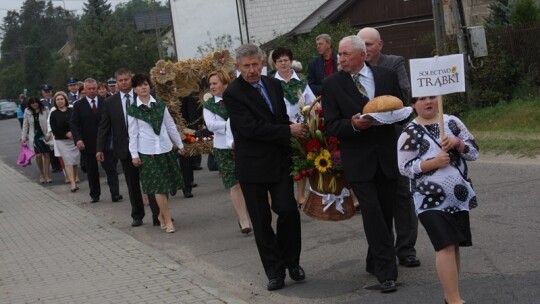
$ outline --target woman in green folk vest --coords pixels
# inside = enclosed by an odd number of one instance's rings
[[[166,106],[162,101],[154,99],[150,94],[150,78],[144,74],[137,74],[132,77],[132,86],[137,96],[136,100],[127,109],[128,118],[129,148],[134,166],[139,168],[142,189],[145,194],[154,194],[160,210],[159,219],[162,228],[168,233],[174,233],[175,229],[168,209],[168,193],[184,188],[184,184],[177,158],[173,151],[173,142],[178,148],[178,154],[183,155],[185,151],[181,138],[175,123]]]
[[[231,200],[238,216],[238,222],[241,232],[245,234],[251,232],[250,222],[240,185],[236,177],[233,150],[233,140],[228,118],[228,114],[222,99],[222,95],[230,81],[230,78],[226,72],[222,70],[218,70],[208,74],[208,80],[211,94],[214,96],[206,101],[203,112],[205,122],[208,130],[214,133],[213,150],[213,154],[223,181],[224,186],[230,190]]]
[[[284,100],[287,108],[287,112],[290,121],[294,123],[301,122],[302,119],[301,106],[312,104],[316,97],[310,88],[305,79],[300,78],[292,67],[293,57],[292,51],[289,48],[279,47],[272,51],[272,58],[275,64],[277,72],[275,73],[274,77],[281,81],[284,94]],[[296,198],[299,205],[303,204],[305,200],[305,187],[306,179],[302,178],[296,182],[297,190]],[[299,94],[303,100],[303,105],[300,101],[300,98]]]

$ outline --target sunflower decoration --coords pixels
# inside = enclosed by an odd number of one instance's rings
[[[216,70],[221,69],[228,72],[234,69],[234,60],[229,51],[230,50],[220,50],[222,51],[217,51],[213,53],[213,63],[214,67]]]
[[[168,82],[172,82],[176,78],[177,70],[175,66],[172,62],[163,60],[159,60],[156,64],[156,66],[152,68],[150,72],[153,83],[165,85]]]
[[[291,172],[295,180],[299,180],[305,177],[313,177],[317,180],[316,184],[318,190],[323,188],[324,175],[330,175],[330,185],[333,190],[336,184],[336,177],[342,177],[343,169],[339,147],[339,140],[335,137],[327,136],[325,132],[325,127],[322,109],[318,104],[320,99],[316,99],[311,105],[304,106],[301,98],[299,104],[302,115],[301,120],[308,130],[308,134],[306,139],[302,139],[292,138],[291,141],[293,166]]]
[[[315,167],[319,172],[326,173],[328,170],[332,168],[332,165],[331,156],[327,149],[322,149],[320,153],[315,159],[314,161]]]

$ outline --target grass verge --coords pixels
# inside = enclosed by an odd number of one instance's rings
[[[517,99],[510,103],[500,103],[493,107],[486,108],[475,110],[469,112],[461,118],[475,137],[481,151],[491,153],[498,155],[503,154],[511,154],[520,157],[532,157],[540,155],[540,98],[531,98],[529,99]]]

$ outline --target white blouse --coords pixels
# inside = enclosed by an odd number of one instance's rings
[[[300,102],[293,105],[284,97],[285,104],[287,108],[287,112],[290,121],[296,122],[296,118],[300,111]],[[306,81],[306,86],[303,93],[303,97],[305,102],[304,106],[307,105],[311,105],[316,98],[315,94],[312,91]],[[292,75],[291,79],[301,80],[297,74],[293,69],[292,71]],[[279,75],[279,72],[276,72],[274,77],[278,80],[288,82]]]
[[[477,159],[479,151],[472,135],[457,117],[449,115],[444,115],[445,135],[458,137],[468,148],[463,154],[451,150],[451,164],[444,168],[439,168],[423,173],[421,169],[421,162],[435,158],[441,151],[441,147],[436,143],[440,141],[440,132],[437,124],[422,126],[415,119],[405,127],[398,140],[398,166],[401,174],[411,179],[411,189],[417,214],[431,210],[435,210],[452,213],[459,211],[464,211],[476,206],[476,192],[461,174],[467,175],[464,160],[472,161]]]
[[[156,135],[152,127],[149,123],[129,115],[128,116],[129,149],[133,159],[139,158],[139,153],[150,155],[162,154],[171,151],[173,147],[173,141],[180,149],[184,147],[175,123],[167,108],[165,107],[163,119],[160,134]],[[148,105],[145,105],[137,96],[137,106],[145,106],[149,107],[151,103],[155,103],[157,101],[152,97],[150,97],[150,101]]]
[[[205,108],[203,111],[204,120],[208,130],[214,133],[213,142],[213,147],[220,149],[228,149],[231,147],[227,143],[227,133],[231,133],[227,131],[228,127],[227,126],[227,120]],[[214,96],[215,103],[219,103],[222,99],[222,97]]]

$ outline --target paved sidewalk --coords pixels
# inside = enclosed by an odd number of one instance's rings
[[[221,290],[217,286],[152,248],[111,226],[82,209],[70,203],[43,187],[28,179],[0,161],[0,303],[198,303],[246,303]]]

